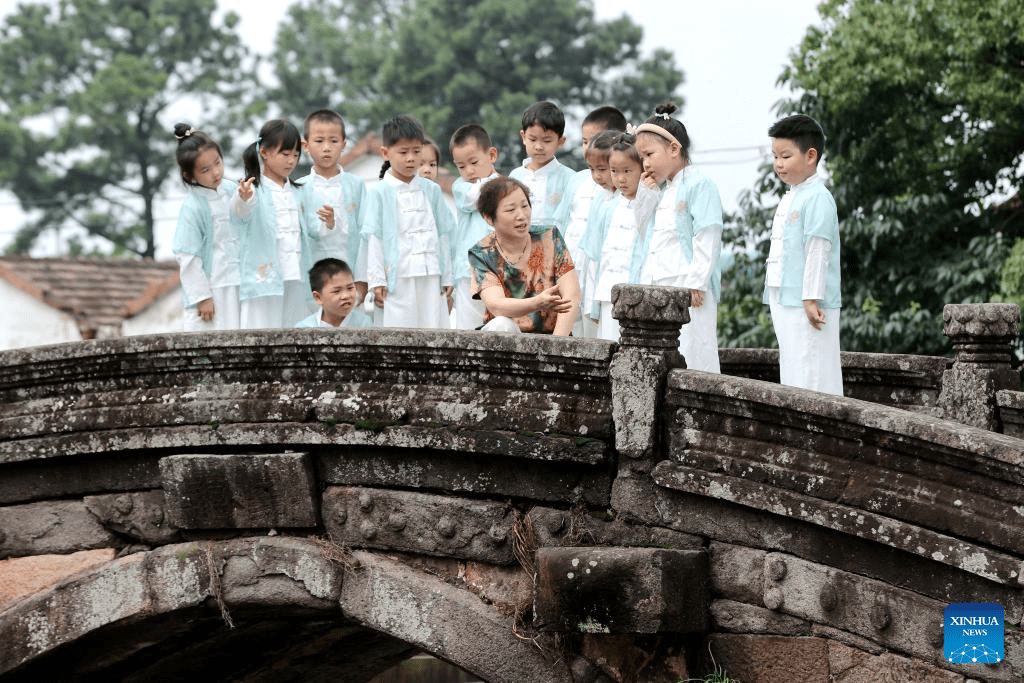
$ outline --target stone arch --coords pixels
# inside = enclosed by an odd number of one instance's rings
[[[161,676],[206,675],[234,667],[246,669],[247,680],[308,680],[363,681],[421,649],[490,682],[571,681],[569,670],[514,634],[511,619],[467,590],[387,556],[361,551],[328,560],[322,541],[266,536],[220,541],[200,541],[171,545],[123,557],[72,577],[57,586],[11,605],[0,617],[0,674],[8,681],[55,679],[102,680],[159,680]]]

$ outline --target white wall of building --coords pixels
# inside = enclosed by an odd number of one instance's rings
[[[0,299],[4,313],[0,317],[0,350],[72,341],[81,341],[81,336],[74,318],[69,314],[51,307],[5,281],[0,280]]]
[[[183,330],[183,297],[180,287],[165,294],[137,315],[123,321],[121,333],[124,336],[173,332],[179,332]]]

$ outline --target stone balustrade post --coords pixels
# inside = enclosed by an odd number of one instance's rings
[[[618,284],[612,288],[613,316],[620,324],[620,347],[612,359],[610,371],[617,451],[630,458],[641,459],[654,455],[657,444],[658,419],[666,376],[669,370],[687,367],[678,350],[680,328],[689,321],[690,292],[683,288]]]
[[[993,431],[1002,431],[995,392],[1004,389],[1020,390],[1020,373],[1011,367],[1012,345],[1019,335],[1020,323],[1020,309],[1016,304],[996,303],[977,304],[947,304],[943,311],[943,334],[951,339],[955,353],[953,367],[944,372],[939,402],[944,415],[948,419]]]

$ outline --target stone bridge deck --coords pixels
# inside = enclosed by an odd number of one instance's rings
[[[370,330],[343,335],[304,330],[139,337],[0,353],[0,559],[101,551],[110,560],[0,608],[0,680],[139,680],[191,676],[260,680],[363,680],[417,648],[431,652],[489,681],[677,680],[704,670],[708,648],[734,677],[749,681],[799,680],[1014,681],[1024,679],[1024,637],[1007,627],[1006,660],[997,666],[950,664],[942,658],[942,611],[949,602],[998,602],[1012,625],[1023,621],[1024,440],[935,417],[935,395],[917,412],[852,398],[833,397],[752,379],[673,369],[671,356],[655,343],[584,341],[482,334]]]

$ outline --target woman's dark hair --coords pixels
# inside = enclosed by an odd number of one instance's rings
[[[503,199],[518,189],[522,190],[528,202],[532,205],[529,188],[518,180],[504,176],[500,176],[485,183],[480,191],[477,202],[477,209],[483,217],[492,221],[496,218],[498,206]]]
[[[186,123],[177,123],[174,128],[174,134],[179,143],[176,152],[176,160],[179,166],[181,178],[186,185],[199,186],[194,177],[196,160],[201,153],[210,148],[216,149],[219,155],[223,157],[222,151],[218,143],[204,133],[194,129]]]
[[[415,117],[407,115],[398,115],[386,121],[382,127],[382,143],[384,147],[389,147],[403,140],[411,140],[426,144],[427,138],[423,127]],[[382,179],[390,166],[390,162],[386,159],[382,165],[379,177]],[[440,153],[438,157],[440,162]]]
[[[679,143],[682,149],[683,156],[685,160],[689,161],[689,156],[690,140],[685,126],[679,121],[670,116],[679,109],[673,102],[668,101],[657,106],[655,110],[655,115],[647,119],[645,123],[657,125],[663,128],[671,134]]]
[[[253,178],[253,185],[258,186],[260,182],[261,170],[259,152],[260,148],[272,151],[281,150],[301,152],[301,134],[297,127],[285,119],[277,119],[268,122],[261,128],[258,139],[244,150],[242,157],[246,178]],[[288,182],[295,186],[301,185],[289,178]]]

